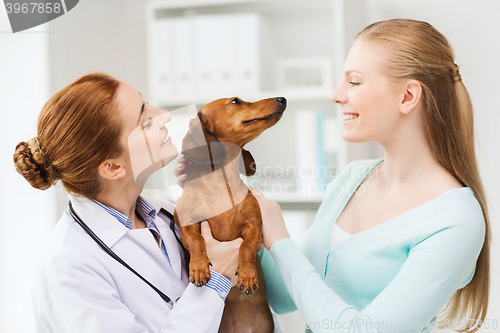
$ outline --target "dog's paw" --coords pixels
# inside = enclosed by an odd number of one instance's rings
[[[209,266],[212,263],[207,259],[202,259],[200,260],[191,260],[189,267],[189,281],[198,287],[201,287],[209,281],[211,277]]]
[[[258,289],[258,284],[257,271],[253,265],[247,265],[249,266],[238,267],[236,274],[238,275],[237,288],[241,291],[248,295],[252,294],[252,293]]]

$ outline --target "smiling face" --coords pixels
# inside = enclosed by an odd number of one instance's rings
[[[236,98],[220,99],[210,103],[203,107],[200,111],[204,119],[203,123],[207,129],[211,131],[221,142],[231,142],[236,144],[241,147],[259,136],[263,131],[277,123],[281,117],[286,107],[286,100],[282,97],[265,99],[252,103],[243,101],[239,98],[235,97]]]
[[[403,98],[400,91],[381,70],[385,55],[384,50],[372,42],[359,39],[353,45],[344,64],[344,71],[342,80],[338,87],[331,97],[332,101],[339,104],[345,118],[344,123],[343,139],[350,142],[386,141],[395,132],[401,119],[400,103]]]
[[[121,138],[121,145],[126,148],[124,153],[126,158],[129,162],[127,168],[132,170],[133,177],[137,184],[142,187],[147,177],[177,157],[177,148],[172,142],[167,130],[166,125],[172,118],[171,114],[164,110],[146,104],[141,95],[126,82],[120,82],[120,86],[117,93],[117,101],[122,112],[123,126],[124,129]]]

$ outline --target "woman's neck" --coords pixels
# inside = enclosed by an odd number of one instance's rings
[[[117,184],[111,184],[107,183],[106,186],[106,191],[102,193],[98,196],[97,200],[103,204],[114,209],[119,212],[127,216],[132,222],[132,229],[144,228],[146,225],[142,218],[138,217],[136,213],[136,206],[137,200],[140,194],[140,188],[134,189],[126,188]]]
[[[443,173],[444,169],[435,158],[432,152],[430,144],[423,130],[414,126],[402,126],[399,130],[390,137],[386,137],[383,141],[379,141],[384,151],[384,160],[383,164],[378,171],[378,177],[386,186],[396,188],[402,185],[417,185],[422,184],[422,181]]]
[[[402,151],[399,153],[388,152],[384,149],[384,160],[383,164],[378,171],[378,178],[384,181],[387,185],[395,187],[402,185],[415,185],[421,183],[423,179],[433,176],[437,171],[441,171],[442,167],[435,159],[433,156],[426,153],[417,153],[414,151]]]

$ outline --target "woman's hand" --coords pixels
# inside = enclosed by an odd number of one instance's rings
[[[192,167],[191,161],[186,157],[187,156],[182,155],[177,161],[179,165],[174,169],[174,174],[177,178],[177,183],[182,189],[191,169]]]
[[[254,188],[255,189],[251,189],[253,195],[258,201],[260,206],[263,224],[263,244],[268,251],[274,243],[279,240],[285,238],[290,238],[289,234],[286,228],[279,204],[273,201],[266,199],[263,195],[258,189]]]
[[[205,240],[208,256],[212,264],[212,269],[228,278],[232,283],[233,287],[237,282],[237,277],[235,273],[238,265],[239,251],[240,246],[243,240],[242,238],[238,238],[232,241],[224,242],[220,242],[213,238],[209,223],[206,221],[201,222],[201,234]]]

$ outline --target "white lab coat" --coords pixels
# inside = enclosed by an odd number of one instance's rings
[[[128,229],[90,199],[69,195],[75,212],[112,250],[141,275],[173,300],[182,296],[172,310],[152,288],[102,250],[71,216],[67,209],[55,228],[34,278],[32,292],[37,333],[107,333],[180,332],[184,333],[207,332],[217,332],[225,305],[217,292],[205,286],[199,288],[188,282],[183,253],[167,223],[157,216],[155,222],[164,240],[169,257],[172,263],[171,267],[148,229]],[[174,205],[169,202],[146,198],[158,213],[161,206],[173,213]]]

